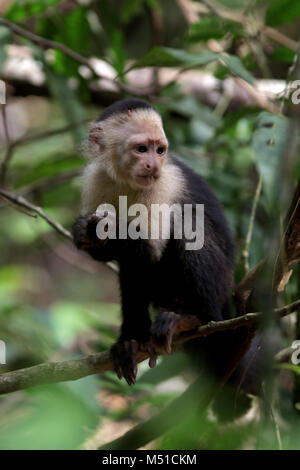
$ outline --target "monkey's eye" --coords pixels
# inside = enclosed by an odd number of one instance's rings
[[[163,154],[165,150],[165,148],[163,147],[158,147],[157,150],[158,155],[159,154]]]
[[[141,145],[137,147],[137,151],[141,153],[143,153],[147,152],[148,149],[147,146],[143,145]]]

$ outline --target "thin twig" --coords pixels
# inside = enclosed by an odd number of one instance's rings
[[[16,34],[26,38],[44,48],[50,48],[54,49],[59,50],[76,61],[84,65],[90,69],[92,73],[100,78],[104,78],[99,74],[95,71],[90,62],[90,60],[82,56],[76,52],[64,45],[58,42],[47,39],[37,35],[21,27],[2,17],[0,17],[0,24],[7,27]]]
[[[239,22],[245,27],[249,24],[249,20],[248,16],[237,11],[233,11],[232,9],[224,9],[210,0],[205,0],[205,5],[203,8],[203,4],[198,4],[195,10],[197,9],[199,13],[209,13],[213,11],[213,14],[218,17],[228,19]],[[257,25],[258,33],[263,34],[269,38],[285,47],[289,48],[294,51],[298,50],[297,49],[297,42],[276,29],[265,25]]]
[[[16,34],[26,38],[44,48],[50,48],[54,49],[59,50],[79,63],[89,68],[92,73],[94,77],[100,78],[117,86],[120,92],[127,93],[131,94],[135,96],[141,96],[151,98],[155,93],[154,87],[149,86],[149,87],[142,89],[133,88],[127,85],[120,82],[116,78],[114,79],[99,74],[96,70],[92,65],[91,60],[81,55],[64,45],[55,41],[50,40],[35,34],[19,26],[4,18],[0,17],[0,24],[7,27]]]
[[[59,223],[54,220],[45,213],[42,208],[33,204],[23,197],[24,196],[17,195],[0,188],[0,197],[6,200],[11,202],[20,207],[31,211],[38,215],[43,219],[53,228],[59,233],[69,240],[73,241],[73,238],[71,232],[67,230]],[[117,266],[114,262],[107,262],[106,265],[115,272],[118,272],[119,270]]]
[[[24,145],[43,139],[66,133],[72,130],[76,127],[82,126],[88,123],[91,119],[84,119],[84,120],[72,122],[64,126],[58,128],[52,129],[45,131],[39,132],[21,137],[10,143],[14,147]]]
[[[70,123],[64,126],[55,129],[51,129],[46,131],[39,132],[21,137],[13,141],[9,142],[11,148],[15,149],[18,146],[29,144],[33,142],[51,137],[65,133],[70,132],[73,128],[87,124],[91,119],[86,119],[84,120]]]
[[[259,198],[261,193],[262,187],[262,177],[260,174],[256,189],[252,205],[249,224],[248,230],[246,238],[244,250],[243,249],[242,255],[244,258],[245,268],[245,272],[248,272],[250,268],[249,263],[249,250],[251,242],[253,232],[254,224],[257,208]]]
[[[89,120],[85,119],[85,120],[70,123],[62,127],[25,136],[22,137],[13,141],[6,137],[7,144],[6,145],[6,152],[0,167],[0,182],[1,186],[5,186],[6,178],[7,173],[9,164],[13,156],[13,152],[17,146],[24,145],[34,142],[34,141],[43,139],[69,132],[75,127],[80,126],[86,124]],[[3,121],[5,124],[6,120],[3,116]],[[5,131],[5,134],[8,135],[8,131]],[[6,125],[8,124],[4,125],[4,129],[8,126]],[[4,112],[2,108],[2,114]]]
[[[3,187],[5,185],[6,177],[9,161],[11,160],[13,153],[13,147],[12,143],[10,139],[8,122],[7,117],[7,113],[6,104],[2,105],[1,104],[1,109],[2,119],[4,131],[6,142],[6,151],[3,159],[0,166],[0,183]]]
[[[282,442],[280,430],[277,417],[275,415],[273,406],[271,403],[270,408],[270,412],[271,418],[274,424],[276,437],[278,445],[278,450],[282,450]]]
[[[21,188],[22,195],[26,194],[42,192],[53,189],[54,186],[64,183],[76,177],[81,175],[82,171],[80,170],[74,170],[67,172],[61,173],[31,184],[27,186]]]
[[[19,206],[34,212],[47,222],[53,228],[59,233],[68,239],[72,240],[72,236],[70,232],[64,228],[61,224],[55,221],[44,212],[42,208],[31,203],[28,200],[21,196],[13,194],[1,188],[0,189],[0,196],[5,199],[14,203]]]

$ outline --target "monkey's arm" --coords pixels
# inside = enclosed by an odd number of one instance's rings
[[[150,303],[148,294],[151,287],[151,280],[147,279],[149,275],[149,254],[145,244],[142,240],[120,239],[108,239],[102,240],[97,237],[96,228],[100,218],[94,214],[82,216],[75,221],[72,230],[76,247],[87,252],[96,260],[105,261],[118,260],[120,265],[120,284],[122,303],[122,312],[123,320],[119,339],[111,349],[116,371],[120,379],[123,375],[129,385],[135,383],[137,372],[136,354],[138,349],[146,350],[150,355],[149,366],[154,367],[156,363],[156,355],[150,339],[150,332],[151,322],[148,309]]]

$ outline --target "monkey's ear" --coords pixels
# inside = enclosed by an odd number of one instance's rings
[[[91,127],[89,133],[88,142],[89,152],[91,156],[96,157],[103,151],[105,146],[104,147],[103,129],[99,123],[93,123]]]

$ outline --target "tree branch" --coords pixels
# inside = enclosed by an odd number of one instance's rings
[[[247,327],[247,334],[242,334],[235,342],[234,347],[228,351],[229,355],[227,361],[223,362],[220,376],[216,377],[209,374],[199,376],[198,378],[184,393],[174,400],[161,411],[153,416],[148,420],[139,424],[131,429],[122,436],[101,446],[99,450],[132,450],[137,449],[162,435],[167,431],[173,427],[184,422],[189,417],[195,415],[200,416],[207,408],[217,396],[240,362],[242,358],[250,346],[253,338],[253,329]]]
[[[35,34],[27,30],[4,18],[0,17],[0,25],[6,26],[14,33],[27,39],[44,48],[50,48],[59,50],[79,63],[87,67],[92,73],[96,77],[112,83],[117,87],[120,92],[127,93],[137,96],[150,97],[156,90],[151,86],[139,89],[126,85],[115,79],[112,79],[99,74],[92,64],[91,60],[81,55],[64,45],[55,41],[50,40]]]
[[[4,373],[0,376],[0,394],[8,393],[39,385],[79,379],[87,376],[114,369],[112,360],[109,351],[103,352],[81,358],[59,362],[49,362],[26,368],[10,372]],[[216,322],[210,322],[200,327],[195,331],[182,333],[175,337],[173,343],[173,352],[177,351],[180,344],[195,338],[207,336],[216,332],[232,330],[242,327],[257,327],[263,317],[263,313],[250,313],[233,319]],[[281,318],[300,309],[300,299],[292,303],[279,309],[273,310],[277,319]],[[150,356],[145,352],[139,350],[137,358],[137,362],[141,362]]]
[[[0,197],[1,197],[21,207],[32,211],[38,215],[43,219],[59,233],[68,239],[72,240],[72,236],[70,232],[64,228],[61,224],[55,221],[44,212],[43,209],[38,206],[32,204],[28,200],[21,196],[13,194],[5,190],[0,188]]]
[[[16,34],[28,39],[33,42],[44,48],[50,48],[54,49],[59,50],[73,59],[89,68],[93,74],[98,76],[100,78],[104,78],[97,74],[91,65],[90,60],[82,56],[61,43],[44,38],[33,33],[19,26],[4,18],[0,17],[0,24],[7,27]]]
[[[59,223],[54,220],[44,212],[42,208],[33,204],[26,199],[22,196],[16,195],[5,190],[0,188],[0,197],[1,197],[24,209],[30,210],[31,211],[38,215],[44,220],[53,228],[59,233],[69,240],[73,241],[72,234]],[[105,264],[115,272],[118,272],[118,268],[116,264],[112,262],[108,262]]]

